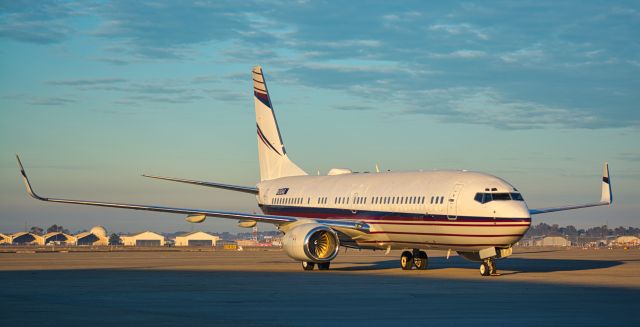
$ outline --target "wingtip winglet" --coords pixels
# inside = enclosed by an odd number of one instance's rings
[[[24,183],[28,194],[32,197],[39,200],[43,200],[46,201],[46,199],[39,196],[34,192],[29,180],[26,174],[25,170],[18,154],[16,154],[16,157],[18,165],[20,169],[23,180]]]
[[[609,167],[608,162],[605,162],[603,168],[602,183],[602,187],[601,202],[607,203],[607,204],[611,205],[613,201],[611,186],[610,176],[609,171]]]

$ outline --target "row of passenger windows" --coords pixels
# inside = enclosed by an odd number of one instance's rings
[[[481,203],[487,203],[493,201],[507,201],[511,200],[518,201],[524,201],[524,200],[520,193],[476,193],[474,200]]]
[[[370,197],[371,204],[424,204],[426,197],[424,196],[388,196],[384,197]],[[282,198],[272,198],[272,204],[284,205],[297,204],[303,204],[304,198],[302,197],[286,197]],[[349,204],[350,201],[350,197],[334,197],[334,204]],[[444,196],[431,196],[430,200],[430,204],[443,204],[444,200]],[[369,198],[365,197],[356,197],[352,199],[354,205],[366,204]],[[327,197],[321,197],[317,198],[317,204],[327,204]],[[310,198],[307,198],[307,204],[310,204]]]
[[[288,197],[284,198],[276,198],[272,199],[272,204],[302,204],[303,202],[303,198],[301,197]]]

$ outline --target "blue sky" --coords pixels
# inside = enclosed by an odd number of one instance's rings
[[[140,178],[142,172],[252,186],[258,179],[257,157],[250,69],[256,63],[264,67],[288,154],[308,172],[325,172],[333,166],[372,171],[377,163],[385,170],[470,169],[502,176],[521,190],[531,208],[597,200],[602,162],[610,161],[615,201],[613,208],[598,208],[534,217],[535,221],[583,227],[602,224],[640,226],[640,109],[640,7],[637,2],[593,1],[374,2],[264,1],[102,1],[77,3],[57,1],[0,1],[0,232],[22,231],[24,224],[46,226],[56,223],[78,231],[100,223],[111,231],[128,232],[150,229],[161,231],[191,230],[180,216],[39,203],[25,196],[13,155],[20,153],[38,192],[52,196],[241,211],[257,211],[253,196]],[[234,222],[211,219],[197,229],[238,231]]]

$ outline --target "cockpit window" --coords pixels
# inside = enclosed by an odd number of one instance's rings
[[[524,200],[520,193],[510,193],[512,200],[519,201],[524,201]]]
[[[520,193],[482,193],[480,192],[475,194],[474,200],[481,203],[487,203],[493,201],[511,201],[509,200],[518,201],[524,201],[524,200]]]
[[[493,193],[493,200],[502,201],[506,201],[511,200],[509,193]]]

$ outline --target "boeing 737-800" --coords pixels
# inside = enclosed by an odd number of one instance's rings
[[[532,215],[611,204],[612,198],[608,167],[605,162],[603,174],[601,198],[599,202],[542,209],[529,209],[519,191],[505,180],[488,174],[468,171],[436,171],[357,173],[347,169],[331,169],[325,176],[310,176],[290,159],[285,149],[262,70],[259,66],[253,68],[253,82],[260,175],[260,182],[254,187],[145,175],[152,178],[254,194],[263,214],[253,214],[167,207],[51,198],[39,196],[34,191],[18,157],[18,163],[29,195],[41,201],[184,214],[189,223],[202,223],[207,217],[237,219],[241,227],[253,227],[257,222],[274,224],[284,235],[282,243],[287,256],[301,262],[304,270],[312,270],[316,264],[319,270],[329,269],[330,263],[338,254],[340,246],[360,249],[403,250],[400,260],[401,269],[427,269],[428,259],[425,249],[437,249],[455,251],[467,259],[480,262],[480,273],[484,276],[496,274],[495,259],[512,255],[512,246],[521,239],[530,226]]]

